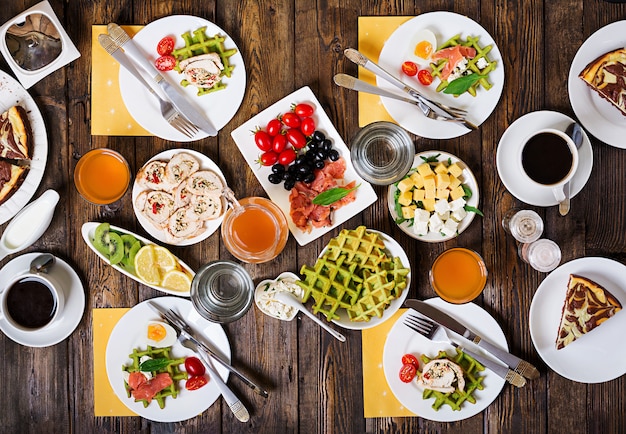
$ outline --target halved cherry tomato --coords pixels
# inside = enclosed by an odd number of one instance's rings
[[[192,356],[186,358],[184,364],[185,368],[189,375],[194,376],[200,376],[205,374],[205,367],[202,363],[197,357]]]
[[[405,61],[402,65],[402,72],[408,76],[415,76],[418,72],[418,67],[414,62],[410,61]]]
[[[173,56],[169,55],[163,55],[155,60],[155,64],[156,68],[160,71],[167,71],[171,70],[175,67],[176,63],[176,59]]]
[[[405,383],[409,383],[410,382],[416,377],[417,369],[413,364],[404,364],[400,370],[399,375],[400,380]]]
[[[301,121],[300,117],[295,113],[293,112],[288,112],[284,114],[283,114],[281,118],[282,123],[288,127],[291,128],[296,128],[300,127]]]
[[[263,130],[259,129],[254,132],[254,140],[256,145],[260,150],[265,152],[271,150],[272,146],[272,139],[268,133]]]
[[[290,147],[281,152],[278,157],[278,162],[283,165],[288,165],[295,161],[296,157],[296,153],[294,149]]]
[[[417,357],[412,354],[406,354],[402,356],[402,361],[403,365],[406,364],[411,364],[415,366],[417,368],[419,368],[419,362],[417,358]]]
[[[278,155],[276,152],[272,151],[267,151],[260,155],[258,162],[263,166],[271,166],[275,164],[278,160]]]
[[[423,69],[418,72],[417,77],[420,83],[426,86],[430,85],[432,83],[433,79],[432,74],[427,69]]]
[[[272,146],[272,150],[275,152],[280,154],[286,147],[287,145],[287,140],[286,136],[282,134],[277,134],[273,139]]]
[[[304,117],[301,122],[300,129],[305,136],[310,136],[314,133],[316,128],[316,124],[314,119],[310,117]]]
[[[312,116],[314,112],[314,107],[306,103],[300,103],[296,105],[295,105],[293,109],[294,113],[296,113],[299,117],[303,118]]]
[[[188,379],[185,384],[185,388],[188,390],[196,390],[202,387],[208,383],[209,381],[207,377],[203,375],[199,376],[193,376]]]
[[[296,149],[301,149],[306,146],[306,138],[301,131],[297,128],[289,128],[286,133],[286,137],[289,143]]]
[[[274,118],[268,122],[267,127],[266,125],[266,130],[269,135],[273,137],[279,134],[282,128],[282,125],[280,120],[276,118]]]
[[[171,54],[174,49],[175,43],[174,39],[173,38],[169,36],[165,36],[158,42],[157,47],[157,51],[160,56],[169,55]]]

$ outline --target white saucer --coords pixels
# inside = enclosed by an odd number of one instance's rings
[[[46,329],[34,332],[27,332],[16,329],[4,319],[0,319],[0,329],[7,337],[20,344],[31,347],[45,347],[54,345],[64,340],[75,330],[82,318],[85,307],[85,296],[84,289],[79,277],[72,267],[60,258],[56,257],[56,262],[49,274],[61,285],[65,295],[65,305],[62,316],[57,319],[55,324]],[[16,257],[6,264],[0,271],[0,287],[4,286],[8,281],[17,275],[28,271],[31,261],[42,252],[33,252]]]
[[[557,201],[549,187],[540,187],[528,181],[522,173],[521,166],[517,160],[523,141],[534,131],[546,128],[552,128],[564,131],[574,120],[564,114],[552,111],[535,111],[522,116],[509,126],[502,136],[497,148],[496,161],[498,173],[503,183],[509,192],[518,199],[528,204],[547,207],[557,205]],[[570,197],[573,197],[580,192],[588,180],[593,166],[593,155],[591,143],[585,131],[583,129],[583,143],[579,151],[579,167],[571,181],[570,192]]]

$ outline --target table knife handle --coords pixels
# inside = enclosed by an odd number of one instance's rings
[[[477,345],[490,353],[508,365],[512,369],[525,377],[529,379],[535,379],[539,377],[539,371],[531,364],[497,347],[489,342],[478,337],[474,337],[474,341]]]

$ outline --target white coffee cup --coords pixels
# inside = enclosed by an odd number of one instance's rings
[[[0,297],[0,320],[4,319],[14,328],[24,332],[34,332],[53,327],[62,316],[65,300],[63,289],[53,277],[40,273],[27,272],[13,278],[1,288]]]
[[[555,129],[547,128],[533,132],[523,142],[518,154],[518,159],[521,171],[527,181],[539,187],[550,188],[558,202],[565,200],[565,196],[563,188],[574,176],[578,167],[579,159],[577,147],[571,138],[565,132]]]

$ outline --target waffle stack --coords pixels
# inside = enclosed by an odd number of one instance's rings
[[[305,290],[304,303],[310,298],[314,299],[313,312],[323,313],[329,321],[340,318],[337,311],[341,308],[346,309],[350,321],[368,321],[374,316],[381,317],[393,299],[397,298],[406,287],[406,280],[409,270],[403,267],[399,258],[391,258],[387,255],[384,242],[377,233],[368,232],[363,225],[354,230],[342,230],[338,236],[330,241],[325,252],[316,262],[314,268],[304,265],[299,272],[305,277],[297,283]]]
[[[432,359],[424,355],[421,356],[422,362],[427,363],[434,359],[449,359],[461,367],[465,381],[464,391],[462,392],[457,388],[454,392],[448,393],[444,393],[427,389],[423,393],[423,399],[427,399],[433,397],[435,398],[432,408],[436,410],[447,404],[454,410],[459,411],[462,405],[465,401],[475,404],[476,400],[473,394],[475,390],[484,390],[484,385],[482,384],[484,377],[478,374],[486,368],[473,358],[457,348],[455,357],[451,357],[444,351],[439,351],[438,355]]]

